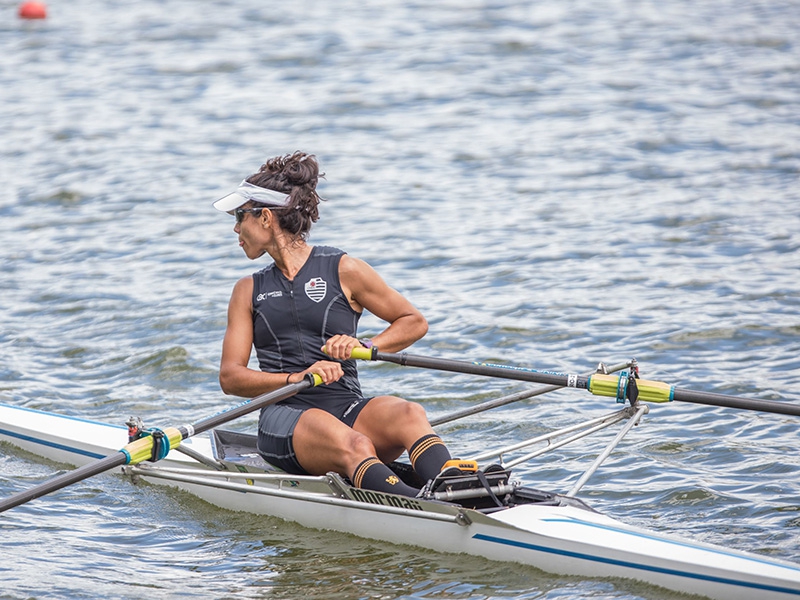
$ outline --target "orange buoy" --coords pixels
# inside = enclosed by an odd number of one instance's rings
[[[47,14],[46,6],[42,3],[31,0],[20,5],[18,13],[20,18],[27,19],[42,19],[46,18]]]

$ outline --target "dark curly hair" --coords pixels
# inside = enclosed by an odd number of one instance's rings
[[[315,156],[297,151],[291,154],[270,158],[260,167],[259,172],[248,177],[246,181],[257,186],[288,194],[290,198],[289,205],[281,208],[270,208],[275,214],[282,229],[294,236],[306,239],[313,223],[319,219],[318,205],[323,199],[317,194],[316,189],[319,178],[325,175],[319,173],[319,166]],[[255,208],[260,205],[254,203]]]

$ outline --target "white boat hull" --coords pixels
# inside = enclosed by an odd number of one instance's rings
[[[427,501],[358,490],[345,486],[337,476],[325,478],[267,474],[255,468],[245,473],[213,470],[174,450],[155,466],[123,467],[124,471],[152,482],[172,484],[224,509],[274,516],[319,529],[330,529],[388,542],[415,545],[443,552],[461,552],[494,560],[528,564],[548,572],[596,578],[619,577],[639,580],[674,590],[725,600],[758,600],[800,599],[800,565],[657,533],[623,524],[574,502],[561,505],[525,504],[487,514],[453,504]],[[0,404],[0,439],[37,455],[78,466],[114,453],[128,443],[127,428]],[[186,439],[183,444],[206,457],[215,458],[213,444],[206,435]]]

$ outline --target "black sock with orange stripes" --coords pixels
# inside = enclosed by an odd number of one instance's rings
[[[370,457],[361,462],[356,469],[353,476],[353,483],[356,487],[406,496],[415,497],[419,490],[403,483],[395,473],[390,468],[375,457]]]
[[[451,459],[450,453],[438,435],[434,434],[428,434],[417,440],[408,451],[412,466],[418,475],[425,481],[435,478],[440,472],[444,464]]]

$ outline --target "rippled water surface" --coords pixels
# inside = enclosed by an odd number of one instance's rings
[[[236,279],[256,269],[238,249],[231,220],[209,206],[271,156],[300,149],[317,154],[325,172],[323,217],[312,233],[312,243],[337,245],[368,261],[425,312],[431,332],[413,348],[416,353],[580,373],[636,356],[645,376],[685,388],[800,403],[800,45],[800,2],[731,0],[646,2],[619,1],[270,2],[51,1],[46,21],[19,21],[16,2],[0,1],[0,402],[118,423],[137,413],[152,425],[193,421],[235,402],[220,393],[216,377],[228,295]],[[0,598],[399,598],[432,599],[542,598],[667,599],[679,596],[635,583],[564,578],[522,567],[383,544],[216,509],[183,494],[102,475],[9,512],[0,519]],[[797,418],[677,404],[655,407],[581,493],[595,508],[628,522],[800,562],[800,459]],[[560,391],[438,427],[455,453],[465,456],[610,411],[613,400]],[[433,417],[525,388],[524,384],[377,365],[361,367],[367,392],[391,391],[422,402]],[[538,486],[566,492],[606,439],[596,439],[517,468],[516,475]],[[63,468],[0,444],[0,497],[28,488]],[[377,332],[377,320],[363,319],[363,333]],[[252,417],[235,425],[250,430]]]

